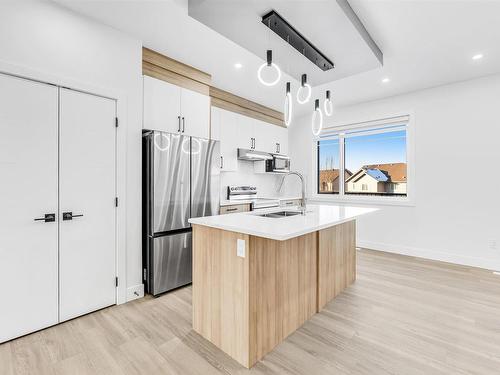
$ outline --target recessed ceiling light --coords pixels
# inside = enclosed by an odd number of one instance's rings
[[[240,69],[244,66],[240,63],[235,63],[234,65],[235,69]]]
[[[473,56],[472,59],[475,60],[479,60],[483,58],[483,54],[477,54]]]
[[[390,79],[387,77],[383,78],[381,81],[382,83],[386,83],[390,82]]]

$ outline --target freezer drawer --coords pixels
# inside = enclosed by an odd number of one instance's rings
[[[178,287],[191,283],[192,279],[192,231],[152,238],[153,243],[151,248],[152,252],[151,257],[153,273],[152,287],[150,291],[153,295],[157,295]]]

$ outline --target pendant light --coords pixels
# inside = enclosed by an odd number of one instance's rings
[[[327,90],[326,93],[326,98],[324,102],[324,111],[326,116],[331,116],[333,113],[333,104],[331,100],[330,94],[330,90]]]
[[[292,116],[292,104],[291,87],[291,83],[287,81],[286,86],[286,91],[284,103],[284,108],[283,112],[284,114],[284,122],[287,127],[291,124]]]
[[[281,72],[280,68],[276,64],[272,62],[272,50],[267,50],[267,62],[261,65],[259,68],[257,73],[259,81],[264,85],[267,86],[273,86],[277,84],[280,80],[281,78]],[[262,77],[262,72],[264,68],[268,68],[271,67],[275,69],[277,73],[275,74],[277,75],[275,80],[271,81],[265,81]]]
[[[314,136],[318,136],[321,132],[323,125],[323,115],[319,107],[319,99],[316,99],[315,102],[314,107],[314,111],[312,117],[312,132]]]
[[[312,91],[311,87],[307,82],[307,74],[302,74],[301,79],[301,85],[298,90],[297,93],[297,101],[299,104],[303,104],[307,103],[310,99]],[[304,92],[306,92],[305,96],[303,96],[302,92],[306,91]]]

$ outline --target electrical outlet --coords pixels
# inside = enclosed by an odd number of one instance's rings
[[[237,239],[237,256],[240,257],[245,258],[246,246],[245,240],[239,239]]]
[[[498,246],[497,248],[497,240],[495,239],[490,239],[489,242],[489,249],[492,250],[497,250]]]

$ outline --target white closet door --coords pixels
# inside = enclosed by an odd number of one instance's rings
[[[59,182],[60,216],[59,282],[60,292],[60,320],[62,321],[115,304],[115,210],[115,158],[116,130],[115,126],[116,104],[114,100],[65,89],[60,89],[60,178]],[[72,220],[64,220],[64,212],[72,212],[73,216]]]
[[[0,283],[2,290],[0,308],[0,342],[8,340],[58,323],[57,245],[57,87],[12,77],[0,74]],[[42,217],[46,214],[55,214],[55,220],[51,222],[33,220]]]

